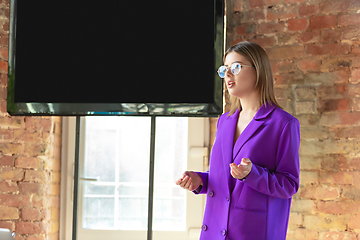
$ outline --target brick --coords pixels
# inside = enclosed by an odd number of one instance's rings
[[[351,72],[351,78],[350,82],[352,83],[356,83],[360,82],[360,68],[355,68],[357,69],[352,69]]]
[[[0,206],[0,219],[3,220],[7,220],[14,219],[12,220],[19,219],[19,214],[18,209],[14,207]]]
[[[319,183],[319,176],[318,172],[308,171],[300,171],[300,185],[302,186],[311,185],[315,185]]]
[[[13,232],[15,227],[14,226],[13,221],[1,221],[0,219],[0,228],[4,228],[8,229]]]
[[[334,83],[337,84],[347,83],[349,79],[349,73],[346,71],[334,71],[334,72],[314,73],[309,73],[305,75],[305,83],[312,84],[318,83],[329,84],[333,85]]]
[[[309,30],[324,29],[329,28],[333,28],[336,26],[337,16],[335,15],[331,15],[333,16],[315,16],[310,18],[309,26]]]
[[[352,203],[351,203],[348,201],[335,201],[337,202],[329,201],[331,202],[325,201],[319,201],[317,205],[317,208],[319,213],[330,214],[341,214],[345,212],[349,212],[351,208]]]
[[[26,143],[25,146],[25,151],[26,155],[33,157],[41,156],[45,156],[46,154],[46,152],[49,146],[46,144],[30,144]]]
[[[302,214],[291,212],[290,211],[289,224],[290,225],[301,225],[302,223]]]
[[[318,231],[314,230],[307,229],[301,226],[302,227],[300,227],[296,229],[295,230],[293,234],[294,234],[294,240],[303,240],[305,239],[310,240],[315,240],[319,239],[319,236]]]
[[[347,221],[346,217],[341,215],[340,216],[328,214],[326,215],[305,215],[304,218],[304,225],[307,226],[307,229],[317,230],[322,229],[335,229],[345,231],[346,229]]]
[[[279,33],[283,33],[285,29],[285,23],[283,22],[276,23],[272,23],[262,22],[257,25],[257,31],[255,31],[259,34],[270,34]]]
[[[317,59],[316,59],[304,58],[306,59],[301,59],[299,62],[299,67],[303,72],[318,71],[320,67],[321,61]]]
[[[356,214],[355,216],[351,216],[349,222],[349,228],[352,229],[360,229],[360,214]]]
[[[248,24],[244,25],[240,25],[236,28],[237,30],[237,34],[243,36],[248,36],[252,34],[255,34],[256,30],[256,25],[254,24]]]
[[[356,233],[348,232],[340,232],[331,231],[327,232],[321,232],[320,234],[320,238],[317,239],[330,240],[357,240],[357,235]]]
[[[294,61],[290,59],[284,59],[286,60],[281,60],[275,61],[271,66],[278,70],[275,71],[280,71],[282,74],[290,72],[292,73],[297,70],[296,66],[294,66]]]
[[[320,99],[324,99],[335,98],[333,99],[341,98],[345,98],[347,95],[347,85],[334,85],[330,86],[322,85],[317,88],[317,97]]]
[[[278,59],[276,60],[285,59],[290,59],[301,58],[304,54],[304,47],[302,46],[285,46],[283,47],[275,47],[271,49],[268,53],[270,59]]]
[[[344,200],[360,201],[360,189],[352,185],[348,185],[350,186],[343,186],[342,189],[343,189],[341,194],[341,198]]]
[[[317,111],[321,113],[322,112],[337,111],[341,111],[350,110],[350,99],[348,98],[344,99],[337,99],[319,100],[317,102]]]
[[[300,191],[300,197],[310,199],[315,199],[330,200],[334,200],[339,198],[340,196],[340,191],[338,188],[325,186],[307,186],[306,188],[302,188]]]
[[[41,210],[37,208],[32,208],[26,207],[21,210],[21,216],[22,220],[27,221],[38,221],[42,220],[43,216],[43,215]]]
[[[59,208],[60,206],[60,196],[51,196],[49,199],[49,207],[55,207]]]
[[[316,205],[314,201],[313,200],[303,199],[293,199],[292,202],[291,206],[291,210],[292,212],[303,213],[314,213],[316,210]]]
[[[281,20],[285,20],[298,17],[297,16],[296,11],[294,6],[286,7],[284,4],[281,8],[277,6],[267,10],[267,19],[268,21]]]
[[[15,161],[15,166],[19,168],[32,169],[42,169],[43,167],[43,160],[39,158],[35,157],[18,157]]]
[[[34,130],[17,129],[15,130],[14,131],[14,139],[17,141],[34,142],[42,142],[43,138],[42,136],[42,132],[41,132]]]
[[[352,127],[335,127],[330,129],[330,133],[331,131],[333,134],[334,138],[340,139],[357,138],[360,136],[360,127],[356,127],[350,126]]]
[[[306,54],[309,55],[324,55],[329,54],[333,55],[348,54],[350,51],[350,46],[346,44],[323,44],[319,45],[315,44],[317,45],[307,45],[305,49],[306,49]]]
[[[300,168],[302,170],[317,170],[321,168],[321,164],[322,160],[320,157],[306,156],[300,156],[300,163],[301,161]]]
[[[8,155],[12,155],[19,154],[23,153],[23,150],[24,148],[22,144],[14,143],[6,143],[2,142],[4,143],[0,143],[0,153]]]
[[[0,60],[0,72],[7,74],[8,72],[8,63],[6,61]]]
[[[313,101],[303,101],[301,102],[296,102],[295,106],[296,114],[296,115],[307,114],[315,114],[315,102]]]
[[[335,1],[329,0],[324,0],[326,1],[322,1],[319,5],[321,13],[325,14],[342,12],[346,12],[352,10],[358,10],[360,7],[360,2],[357,0],[339,0]]]
[[[24,170],[22,169],[8,167],[0,169],[0,179],[3,180],[21,181],[24,177]]]
[[[5,116],[7,117],[0,117],[0,126],[1,128],[5,128],[16,129],[24,127],[24,117],[10,117],[12,118]]]
[[[315,86],[299,86],[295,88],[295,95],[296,99],[301,101],[308,100],[314,100],[316,99],[317,91]]]
[[[27,237],[26,240],[48,240],[48,238],[46,238],[42,235],[31,235]]]
[[[47,183],[49,180],[49,175],[48,173],[44,171],[31,170],[27,170],[26,169],[25,174],[24,182],[34,182]]]
[[[14,166],[14,162],[15,160],[14,156],[1,156],[0,161],[0,167],[10,166]]]
[[[262,9],[252,9],[254,10],[250,10],[243,12],[240,13],[240,19],[241,23],[251,22],[255,21],[264,20],[265,18],[264,10]]]
[[[263,6],[263,0],[251,0],[250,2],[249,0],[249,5],[250,9],[255,8],[262,8]]]
[[[338,18],[338,25],[341,26],[355,25],[359,25],[360,23],[360,13],[356,13],[358,14],[351,14],[339,15]]]
[[[287,87],[280,87],[278,86],[274,88],[276,98],[279,99],[290,99],[291,97],[291,89],[290,89]]]
[[[298,35],[297,33],[295,34],[279,34],[278,37],[278,45],[293,45],[298,43]]]
[[[341,40],[355,40],[359,39],[360,35],[360,28],[357,26],[350,26],[348,27],[342,27],[341,30]]]
[[[61,192],[60,185],[61,184],[51,184],[50,187],[50,194],[53,195],[60,195],[60,190]]]
[[[48,186],[44,184],[40,183],[24,182],[20,182],[19,184],[19,188],[20,194],[31,194],[44,195],[48,194]]]
[[[347,86],[347,92],[349,96],[359,97],[360,95],[360,84],[350,84],[348,85]]]
[[[303,115],[298,115],[296,116],[300,122],[300,125],[306,127],[304,126],[310,127],[308,126],[313,126],[317,125],[317,122],[319,117],[318,115],[310,114],[301,114]]]
[[[31,205],[31,196],[27,195],[11,194],[0,194],[0,206],[18,207],[29,206]]]
[[[7,61],[8,59],[8,49],[4,48],[0,48],[0,59],[3,60]]]
[[[52,132],[53,128],[53,122],[51,119],[51,118],[30,117],[26,117],[25,120],[25,129],[30,130],[42,131],[47,132]]]
[[[288,29],[291,31],[301,31],[306,29],[308,25],[308,20],[304,18],[299,18],[301,19],[289,19],[288,22]]]
[[[334,58],[324,58],[321,65],[321,71],[326,72],[331,71],[338,70],[342,68],[347,68],[351,66],[351,59],[347,58],[349,57],[344,57],[340,58],[336,57]]]
[[[17,184],[16,182],[8,181],[1,181],[0,184],[0,192],[1,194],[8,193],[16,193],[18,191]]]
[[[328,183],[337,185],[352,184],[353,184],[353,174],[348,172],[340,171],[342,172],[320,172],[320,184],[324,184]]]
[[[286,0],[286,4],[295,4],[304,2],[307,0]]]
[[[264,5],[267,6],[271,6],[284,4],[284,0],[264,0]]]
[[[273,46],[275,45],[276,41],[274,37],[258,37],[256,38],[251,40],[251,42],[257,43],[258,44],[264,48],[274,47]]]
[[[360,57],[354,57],[353,59],[352,57],[352,62],[351,66],[355,68],[359,68],[360,66]],[[352,49],[351,53],[355,53],[353,51],[354,49],[352,45]],[[360,52],[359,53],[360,55]]]
[[[32,207],[43,208],[48,207],[49,203],[48,205],[48,197],[41,196],[37,194],[34,194],[32,198],[32,205],[31,205]]]
[[[23,222],[21,221],[16,223],[16,233],[21,234],[41,234],[45,233],[47,229],[45,224],[41,222]]]
[[[310,32],[303,32],[299,34],[299,41],[302,43],[317,43],[319,41],[320,37],[320,32],[314,31]]]
[[[353,100],[352,107],[352,111],[360,111],[360,98],[354,98]]]
[[[302,5],[298,7],[300,8],[299,9],[298,11],[300,16],[302,17],[306,16],[310,16],[318,14],[320,12],[319,7],[318,5]]]
[[[301,138],[304,140],[323,140],[329,138],[329,134],[328,132],[321,129],[309,127],[303,127],[301,130]]]

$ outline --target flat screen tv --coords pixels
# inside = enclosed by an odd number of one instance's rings
[[[223,92],[222,80],[217,76],[216,69],[221,65],[224,48],[224,0],[186,0],[130,1],[108,0],[104,1],[70,0],[55,1],[41,0],[22,1],[10,0],[10,11],[8,91],[7,110],[12,115],[49,115],[68,116],[101,115],[132,115],[217,116],[222,112]]]

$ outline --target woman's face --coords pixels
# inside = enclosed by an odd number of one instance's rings
[[[255,85],[257,78],[256,70],[246,58],[240,54],[233,52],[229,52],[225,59],[224,64],[228,69],[225,74],[224,80],[226,84],[229,94],[239,98],[243,98],[247,96],[256,92]],[[236,75],[233,74],[229,68],[234,63],[239,63],[246,66],[241,67],[240,72]],[[250,65],[252,67],[246,67]]]

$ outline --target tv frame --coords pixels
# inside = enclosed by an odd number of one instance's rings
[[[223,112],[223,82],[216,72],[216,68],[222,64],[222,58],[224,51],[224,0],[214,0],[214,53],[214,101],[211,103],[53,103],[31,102],[15,102],[15,84],[16,78],[15,74],[16,62],[15,56],[16,52],[16,31],[17,9],[18,0],[10,0],[9,47],[8,74],[8,85],[7,110],[10,115],[17,116],[99,116],[108,115],[155,116],[166,116],[209,117],[217,117]]]

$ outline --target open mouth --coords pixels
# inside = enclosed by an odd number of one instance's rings
[[[235,84],[235,82],[231,81],[230,81],[227,83],[227,87],[230,88],[234,86]]]

